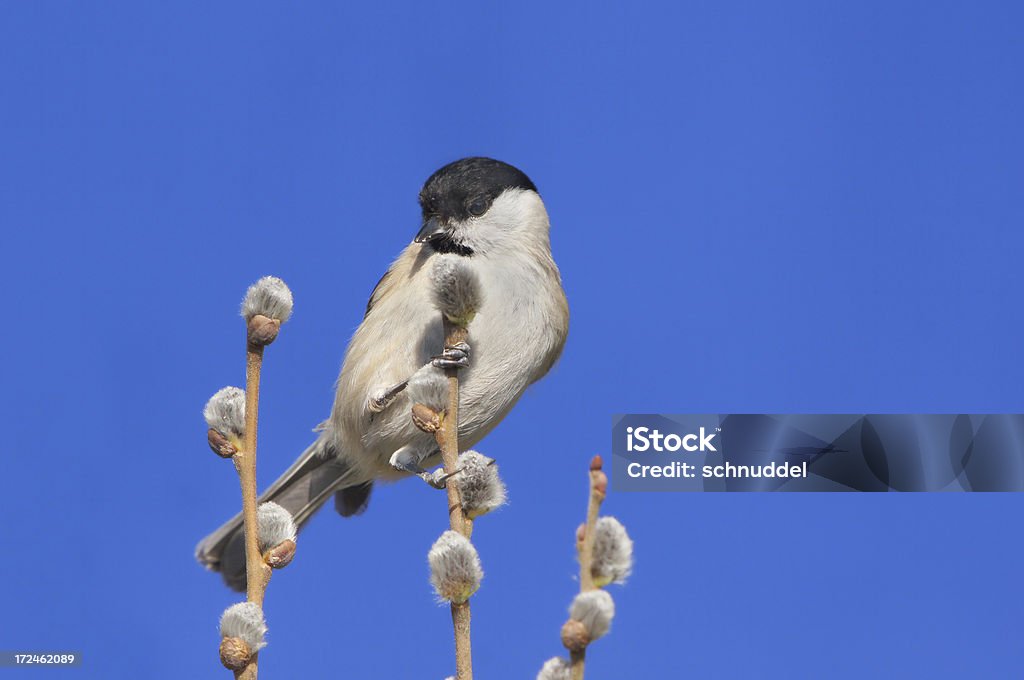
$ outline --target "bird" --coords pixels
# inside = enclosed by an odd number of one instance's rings
[[[445,369],[457,367],[460,381],[458,430],[460,449],[470,449],[502,421],[530,385],[544,377],[561,356],[569,330],[569,308],[560,273],[551,253],[549,216],[537,188],[525,173],[511,165],[488,157],[467,157],[442,166],[427,179],[418,195],[422,218],[419,231],[382,276],[370,295],[363,319],[347,345],[330,416],[316,428],[317,437],[288,470],[261,495],[260,502],[274,501],[290,512],[299,528],[333,496],[336,511],[347,518],[366,510],[374,483],[418,475],[431,482],[425,469],[440,462],[440,452],[433,436],[417,428],[409,414],[418,392],[446,389]],[[467,343],[445,348],[442,317],[434,303],[430,279],[432,270],[448,260],[470,271],[477,280],[481,300],[468,328]],[[229,587],[245,590],[245,562],[242,518],[239,514],[200,542],[194,555],[208,570],[219,571]]]

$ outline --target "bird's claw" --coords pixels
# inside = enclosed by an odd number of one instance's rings
[[[382,394],[370,398],[368,402],[368,410],[374,414],[383,412],[390,404],[394,400],[387,400]]]
[[[445,489],[448,480],[461,472],[461,467],[448,475],[442,466],[431,473],[418,465],[409,462],[393,459],[391,462],[392,467],[398,470],[416,475],[427,483],[431,487],[437,489]]]
[[[367,407],[370,412],[375,414],[382,412],[395,401],[397,397],[408,385],[408,381],[404,381],[395,386],[382,390],[371,396],[367,403]]]
[[[431,358],[431,363],[434,367],[442,369],[455,369],[469,367],[470,346],[465,342],[459,342],[454,345],[445,347],[441,355],[435,356]]]
[[[431,487],[438,489],[445,489],[447,485],[447,481],[462,471],[462,469],[460,468],[451,473],[446,473],[444,468],[442,467],[436,470],[432,473],[424,473],[423,478]]]

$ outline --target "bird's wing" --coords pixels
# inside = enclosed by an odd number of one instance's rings
[[[377,283],[372,292],[368,301],[364,315],[364,320],[375,306],[382,300],[387,297],[401,284],[403,279],[409,278],[423,263],[430,252],[423,252],[422,244],[414,243],[409,245],[389,267]]]
[[[566,341],[569,329],[569,311],[568,302],[561,284],[560,276],[556,268],[553,275],[552,288],[555,292],[551,304],[547,338],[549,342],[543,353],[544,359],[539,366],[539,370],[531,377],[531,384],[539,380],[547,374],[559,360]]]
[[[384,273],[375,286],[367,303],[364,315],[364,319],[368,316],[375,303],[383,296],[385,292],[390,286],[389,278],[392,276],[393,266]]]
[[[421,244],[415,243],[409,245],[389,267],[374,288],[368,301],[364,315],[364,321],[376,305],[395,291],[407,279],[413,275],[426,260],[430,253],[424,252]]]

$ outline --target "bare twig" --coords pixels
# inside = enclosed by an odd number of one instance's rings
[[[440,447],[446,476],[456,473],[459,453],[458,432],[459,381],[458,369],[450,368],[445,370],[449,385],[448,405],[441,424],[435,435]],[[458,680],[472,680],[471,629],[471,614],[469,599],[461,603],[451,602],[451,608],[456,650],[456,668]],[[472,524],[464,515],[458,485],[450,480],[446,485],[450,528],[469,538],[472,531]],[[466,340],[467,336],[466,328],[455,324],[444,318],[445,344],[450,347]]]
[[[258,542],[256,461],[259,390],[264,346],[249,342],[247,348],[246,389],[246,422],[244,450],[235,455],[233,459],[240,479],[242,498],[246,562],[247,600],[262,608],[266,590],[272,571],[263,559]],[[239,680],[256,680],[258,672],[258,652],[253,654],[250,662],[242,671],[234,673]]]
[[[441,426],[436,435],[440,447],[446,475],[455,474],[459,454],[458,435],[459,377],[457,368],[448,368],[445,372],[449,383],[448,396],[448,403]],[[446,486],[449,510],[451,529],[468,536],[458,485],[450,482]],[[454,324],[444,319],[445,344],[450,347],[466,340],[468,334],[465,328]]]
[[[446,352],[465,344],[468,335],[467,328],[478,310],[482,299],[478,277],[473,270],[458,258],[438,258],[430,275],[435,304],[442,314]],[[458,368],[452,366],[445,369],[448,386],[448,403],[438,428],[434,434],[440,449],[445,468],[448,509],[451,530],[468,539],[471,532],[471,524],[467,523],[458,486],[451,478],[458,470],[459,383]],[[472,670],[470,632],[470,606],[468,597],[450,601],[455,639],[457,680],[472,680]],[[427,419],[419,418],[417,422],[425,424]]]
[[[272,569],[287,566],[295,552],[295,528],[293,519],[287,510],[273,503],[265,503],[262,514],[258,508],[256,469],[259,393],[264,348],[276,339],[282,323],[290,317],[293,302],[291,293],[286,284],[276,277],[264,277],[248,288],[242,303],[241,313],[246,323],[246,387],[244,394],[238,388],[230,387],[218,391],[204,409],[210,446],[219,456],[231,458],[239,478],[242,498],[247,600],[228,608],[221,617],[221,662],[234,672],[236,679],[256,680],[258,672],[258,652],[265,644],[266,627],[262,607]],[[260,514],[265,515],[266,529],[261,537]]]
[[[247,600],[262,607],[266,589],[272,571],[264,561],[258,543],[256,461],[259,392],[263,347],[249,345],[247,352],[246,409],[245,449],[234,457],[241,484],[246,556]]]
[[[593,553],[595,529],[601,504],[605,498],[607,491],[607,477],[602,470],[603,462],[600,456],[594,456],[590,464],[589,481],[589,494],[586,521],[577,535],[577,547],[580,566],[580,593],[596,589],[592,572]],[[572,680],[583,680],[586,650],[586,642],[582,644],[573,644],[570,648],[571,674]]]

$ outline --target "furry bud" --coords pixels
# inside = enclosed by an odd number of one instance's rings
[[[498,469],[493,459],[488,458],[475,451],[467,451],[459,455],[456,468],[460,471],[453,478],[459,489],[463,510],[469,518],[474,519],[503,505],[506,500],[506,488],[499,476]]]
[[[563,626],[561,630],[561,640],[566,649],[571,652],[579,652],[586,648],[591,639],[588,631],[585,625],[580,621],[573,619],[569,619]]]
[[[428,552],[428,559],[430,570],[430,579],[440,599],[458,604],[464,603],[479,588],[483,575],[478,554],[475,548],[467,538],[455,531],[450,530],[443,533]]]
[[[209,428],[218,432],[230,441],[244,439],[245,425],[245,405],[246,399],[244,390],[236,387],[225,387],[214,394],[208,401],[204,409],[204,417]],[[210,447],[214,446],[213,440]]]
[[[611,583],[624,583],[631,572],[633,560],[633,543],[623,525],[612,516],[598,518],[596,525],[592,559],[592,573],[596,587],[602,587]]]
[[[570,608],[570,618],[583,624],[587,631],[590,641],[597,640],[608,632],[614,615],[614,602],[611,596],[604,590],[590,590],[576,595]]]
[[[560,657],[553,657],[546,662],[536,677],[536,680],[570,680],[571,676],[571,665],[569,661]]]
[[[421,403],[414,403],[411,410],[411,416],[413,421],[417,428],[426,433],[433,434],[437,432],[441,426],[441,414]]]
[[[270,502],[260,504],[257,511],[258,543],[261,552],[265,552],[277,546],[286,541],[295,541],[297,530],[292,515],[284,508],[276,503]]]
[[[447,377],[443,371],[431,365],[427,364],[415,372],[410,378],[406,387],[406,394],[411,402],[423,404],[438,412],[445,410],[448,405],[449,385]]]
[[[253,602],[242,602],[231,606],[224,611],[220,620],[220,630],[222,638],[237,638],[244,642],[252,652],[257,652],[266,645],[265,638],[267,629],[261,608]]]
[[[224,637],[221,642],[219,650],[221,662],[227,669],[235,671],[240,671],[246,667],[250,662],[252,653],[246,642],[239,638],[235,637]]]
[[[431,280],[435,304],[449,321],[458,326],[467,327],[479,309],[482,299],[481,287],[476,273],[460,257],[441,257],[433,268]]]
[[[288,287],[281,279],[271,276],[265,276],[249,287],[242,303],[241,314],[248,322],[258,315],[282,323],[288,320],[292,312],[293,302],[292,294]]]

